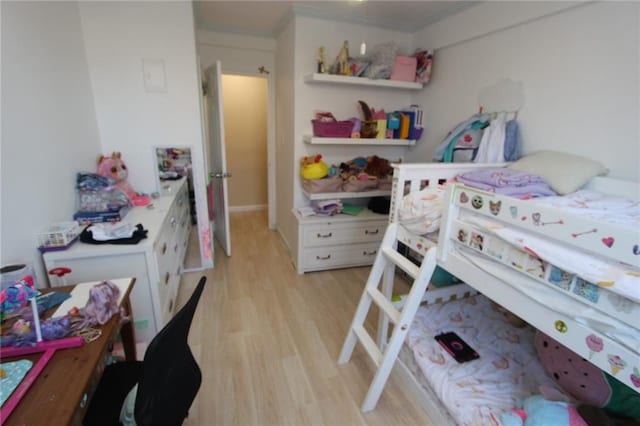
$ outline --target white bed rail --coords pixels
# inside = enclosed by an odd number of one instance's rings
[[[567,212],[561,209],[539,205],[532,201],[526,201],[473,188],[459,183],[449,187],[446,198],[448,200],[443,211],[446,225],[441,227],[438,256],[443,259],[453,243],[451,236],[451,229],[455,220],[459,217],[461,209],[501,221],[507,224],[581,250],[618,262],[623,262],[640,269],[640,230],[632,226],[605,222]]]
[[[588,252],[613,261],[625,263],[640,274],[640,230],[632,226],[608,223],[569,213],[562,210],[479,190],[460,184],[448,186],[439,236],[437,258],[440,266],[540,330],[548,334],[600,368],[609,372],[636,392],[640,392],[640,351],[637,344],[626,344],[619,333],[631,326],[630,336],[640,332],[640,322],[622,314],[600,314],[589,307],[588,300],[578,300],[571,290],[556,287],[537,276],[535,271],[516,270],[493,256],[485,241],[483,248],[474,247],[472,234],[458,235],[470,221],[462,213],[472,212],[560,243],[576,251]],[[633,196],[635,182],[626,187],[617,185],[615,195]],[[599,179],[591,188],[606,191],[608,179]],[[542,298],[543,289],[551,290],[552,295]],[[629,306],[623,309],[637,309]]]
[[[504,167],[509,163],[495,163],[497,164],[475,163],[392,163],[394,169],[389,218],[389,223],[398,222],[398,211],[404,195],[410,192],[418,191],[426,187],[437,185],[451,180],[459,174],[480,169]]]

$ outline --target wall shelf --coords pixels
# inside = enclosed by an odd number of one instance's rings
[[[364,86],[412,90],[421,90],[423,87],[423,83],[401,81],[377,79],[372,79],[364,77],[357,77],[326,74],[315,73],[304,76],[304,81],[307,83],[315,83],[338,84]]]
[[[292,211],[300,223],[309,224],[322,224],[328,221],[335,223],[342,223],[359,222],[365,220],[378,220],[382,219],[386,222],[388,220],[388,216],[383,214],[375,213],[365,207],[358,215],[350,215],[343,213],[337,214],[333,216],[314,215],[310,216],[302,216],[296,209],[292,209]]]
[[[391,190],[377,190],[375,191],[347,192],[318,193],[310,193],[306,191],[303,191],[306,197],[310,200],[317,200],[338,199],[361,198],[367,198],[379,196],[391,196]]]
[[[363,146],[367,145],[382,146],[414,146],[416,142],[415,140],[401,139],[388,139],[366,138],[338,138],[316,137],[308,135],[304,135],[303,140],[305,143],[315,145],[356,145]]]

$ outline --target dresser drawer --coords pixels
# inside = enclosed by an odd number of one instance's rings
[[[308,248],[304,250],[302,262],[304,271],[331,269],[331,268],[344,267],[359,266],[372,264],[375,259],[380,244],[377,241],[372,243],[354,244],[330,246]]]
[[[363,243],[368,242],[380,242],[384,234],[387,224],[385,219],[380,221],[371,221],[359,223],[330,223],[319,225],[305,226],[303,232],[303,244],[305,248],[309,247],[340,244]]]

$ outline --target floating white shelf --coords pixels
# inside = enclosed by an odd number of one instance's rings
[[[367,198],[379,196],[390,196],[391,192],[390,190],[379,190],[375,191],[349,192],[316,193],[310,193],[306,191],[303,191],[306,197],[310,200],[317,200],[338,199],[361,198]]]
[[[350,85],[371,86],[389,88],[413,90],[420,90],[424,87],[422,83],[389,80],[377,79],[371,79],[364,77],[356,77],[326,74],[316,73],[304,76],[304,81],[307,83],[320,83],[341,84]]]
[[[316,137],[308,135],[303,135],[303,141],[308,144],[327,145],[358,145],[362,146],[365,145],[388,146],[413,146],[416,142],[415,140],[401,139],[388,139],[366,138],[338,138]]]

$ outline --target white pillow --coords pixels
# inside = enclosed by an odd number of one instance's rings
[[[561,195],[563,195],[574,192],[583,186],[595,176],[604,175],[609,172],[600,162],[576,155],[563,152],[553,151],[540,151],[526,156],[511,164],[509,167],[515,170],[536,174],[542,177],[554,191]]]

